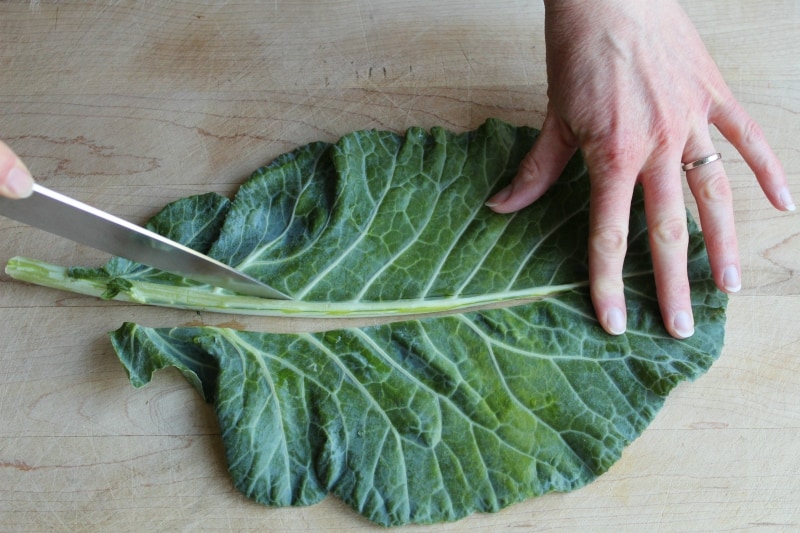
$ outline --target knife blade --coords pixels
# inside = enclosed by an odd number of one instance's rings
[[[227,289],[241,294],[274,299],[291,299],[287,295],[219,261],[153,232],[36,183],[32,195],[24,199],[11,199],[0,197],[0,214],[46,231],[109,253],[199,282]]]

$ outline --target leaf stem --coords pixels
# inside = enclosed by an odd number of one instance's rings
[[[554,285],[468,296],[460,296],[383,301],[357,301],[319,302],[295,300],[274,300],[240,295],[205,285],[185,287],[126,279],[131,286],[120,292],[112,299],[134,303],[201,311],[263,316],[285,316],[333,318],[358,317],[378,317],[401,316],[460,311],[496,303],[535,299],[587,286],[588,281],[559,285]],[[68,268],[29,258],[15,257],[10,259],[5,269],[6,273],[16,280],[100,298],[105,293],[112,278],[79,278],[70,275]]]

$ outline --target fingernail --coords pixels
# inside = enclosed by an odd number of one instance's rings
[[[693,320],[690,314],[684,311],[679,311],[674,317],[673,322],[673,326],[676,334],[681,338],[687,338],[693,335],[694,331],[694,327]]]
[[[31,195],[32,192],[33,180],[29,172],[18,166],[14,166],[9,172],[6,179],[6,189],[14,196],[20,198],[25,198]]]
[[[624,333],[626,329],[626,320],[625,315],[621,309],[617,308],[611,308],[606,315],[606,325],[610,333],[614,335],[620,335]]]
[[[493,207],[499,205],[503,203],[508,199],[511,194],[513,189],[513,185],[509,185],[497,193],[484,204],[488,207]]]
[[[738,292],[741,288],[741,280],[738,269],[732,265],[726,268],[723,273],[723,285],[726,291],[733,293]]]
[[[784,187],[780,193],[780,200],[784,208],[788,211],[795,211],[796,207],[793,200],[790,192],[788,188]]]

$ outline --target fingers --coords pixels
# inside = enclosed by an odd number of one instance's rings
[[[33,180],[30,173],[27,168],[22,162],[6,144],[0,141],[0,195],[12,198],[23,198],[29,196],[32,192]]]
[[[686,338],[694,334],[694,325],[689,284],[687,271],[688,235],[686,211],[683,196],[680,169],[676,163],[678,156],[670,153],[656,162],[652,167],[644,169],[641,178],[643,188],[646,214],[657,296],[664,324],[670,335],[679,338]]]
[[[590,292],[596,315],[602,326],[609,334],[618,335],[625,332],[627,319],[622,273],[627,247],[630,208],[633,189],[639,165],[619,165],[606,162],[604,157],[598,161],[593,157],[593,153],[587,151],[586,155],[591,181],[589,251],[589,272]]]
[[[701,224],[713,275],[717,286],[722,290],[730,293],[737,292],[741,287],[741,279],[737,239],[735,230],[732,193],[722,162],[720,160],[686,171],[686,178],[693,195],[696,200]],[[703,139],[691,138],[687,144],[683,156],[683,161],[693,161],[715,152],[707,131],[701,134]]]
[[[541,197],[557,179],[576,150],[576,145],[570,140],[561,127],[559,121],[553,113],[548,113],[539,136],[530,152],[526,156],[521,163],[517,174],[509,185],[497,193],[485,204],[497,213],[508,213],[516,211],[525,207]]]
[[[642,182],[657,295],[664,324],[668,332],[676,338],[686,338],[695,333],[687,271],[688,233],[680,169],[675,163],[679,158],[679,154],[667,153],[644,166],[633,158],[611,158],[600,156],[596,162],[587,151],[587,162],[592,180],[589,246],[590,292],[597,316],[604,329],[610,334],[622,334],[626,328],[624,285],[622,274],[627,247],[629,216],[633,186],[637,179]]]
[[[701,131],[690,132],[683,148],[646,152],[638,159],[636,146],[616,143],[615,139],[604,138],[582,145],[591,180],[591,202],[589,248],[589,277],[592,302],[601,325],[610,334],[622,334],[626,328],[626,309],[622,271],[627,248],[628,219],[634,185],[638,179],[643,185],[646,212],[658,301],[666,329],[673,337],[686,338],[694,333],[690,288],[687,273],[688,234],[679,161],[694,161],[716,153],[705,123]],[[741,273],[734,219],[731,188],[720,160],[687,171],[686,178],[697,204],[714,280],[719,288],[730,293],[741,289]],[[554,113],[548,112],[540,137],[521,165],[519,172],[507,187],[493,196],[486,204],[496,212],[507,213],[523,208],[537,199],[552,185],[575,152],[578,142],[567,125]],[[771,203],[781,210],[795,211],[784,170],[760,129],[732,97],[722,96],[707,117],[744,157]]]
[[[780,162],[770,147],[761,129],[734,98],[729,94],[726,101],[726,105],[711,113],[710,120],[731,143],[743,157],[755,175],[763,191],[772,204],[780,210],[795,211],[795,205],[789,190],[786,175]]]
[[[620,335],[625,332],[627,320],[624,283],[622,277],[622,269],[628,247],[628,230],[633,189],[642,164],[640,158],[632,153],[623,139],[609,145],[619,147],[610,149],[608,145],[599,143],[583,147],[591,182],[589,220],[589,289],[596,314],[601,326],[611,335]]]

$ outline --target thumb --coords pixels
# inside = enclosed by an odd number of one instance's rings
[[[561,120],[550,110],[546,117],[540,134],[531,150],[522,161],[516,175],[508,186],[497,193],[486,202],[487,206],[498,213],[510,213],[526,207],[543,195],[558,178],[577,149],[576,144],[564,136]]]
[[[32,193],[33,179],[27,168],[11,149],[4,143],[0,140],[0,195],[12,198],[23,198],[28,196]]]

